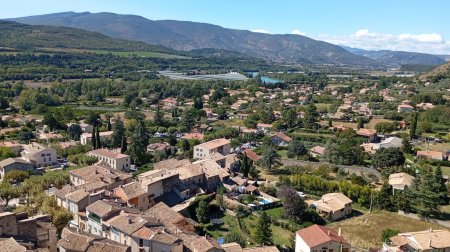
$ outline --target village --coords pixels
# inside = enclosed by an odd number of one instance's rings
[[[0,216],[1,236],[12,237],[0,242],[9,246],[24,246],[28,249],[47,248],[51,251],[85,251],[96,246],[122,251],[277,251],[291,247],[298,251],[316,251],[326,245],[329,251],[359,251],[377,246],[385,251],[396,251],[407,244],[410,248],[450,247],[450,231],[430,227],[442,225],[449,227],[448,222],[436,220],[429,228],[422,219],[417,220],[410,216],[412,202],[391,202],[406,197],[418,176],[411,172],[414,166],[426,164],[434,165],[448,161],[449,151],[428,146],[446,146],[447,138],[421,135],[410,139],[404,134],[416,134],[417,117],[392,120],[379,115],[368,102],[341,86],[314,91],[311,84],[290,85],[289,89],[261,87],[257,90],[220,88],[191,101],[170,96],[153,105],[146,105],[143,98],[140,103],[143,111],[151,111],[153,127],[148,131],[140,119],[131,119],[118,113],[110,113],[106,116],[91,112],[80,121],[63,124],[51,115],[38,116],[10,113],[2,116],[2,122],[10,127],[2,128],[3,140],[0,144],[5,154],[11,156],[0,161],[0,174],[2,181],[2,212]],[[361,243],[353,233],[350,238],[346,233],[345,222],[371,215],[372,209],[403,212],[397,218],[427,227],[419,230],[378,229],[377,238],[390,230],[395,233],[382,242]],[[58,172],[59,185],[52,181],[44,188],[45,196],[56,200],[52,208],[64,210],[67,222],[56,229],[54,213],[35,215],[37,209],[32,195],[12,191],[28,179]],[[395,85],[394,90],[382,89],[377,94],[384,100],[399,104],[393,113],[400,115],[422,113],[436,109],[433,103],[414,103],[409,100],[397,100],[391,95],[399,89],[399,94],[408,94],[401,85]],[[36,128],[26,140],[10,140],[12,135],[31,125]],[[333,114],[332,102],[318,104],[313,101],[327,98],[342,101]],[[182,126],[163,128],[168,120],[174,120],[179,112]],[[377,90],[375,85],[355,93],[362,95]],[[448,171],[439,180],[447,191]],[[131,135],[125,133],[131,126],[135,129]],[[448,204],[447,193],[441,204]],[[22,209],[29,214],[19,214],[18,209]],[[438,213],[427,218],[440,218]],[[366,159],[372,159],[368,166]]]

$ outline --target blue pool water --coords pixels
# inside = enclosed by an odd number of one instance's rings
[[[272,202],[266,199],[262,199],[259,203],[263,205],[271,203]]]

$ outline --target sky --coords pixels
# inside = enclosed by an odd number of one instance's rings
[[[450,54],[450,13],[450,1],[446,0],[42,0],[41,0],[14,0],[1,3],[0,18],[9,18],[52,13],[69,11],[82,12],[109,12],[138,15],[154,20],[169,19],[201,22],[214,24],[229,28],[241,29],[274,34],[297,34],[332,43],[365,49],[376,50],[387,49],[442,54]]]

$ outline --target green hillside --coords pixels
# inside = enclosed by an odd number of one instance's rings
[[[159,46],[149,45],[142,42],[137,42],[118,39],[108,37],[99,33],[86,31],[73,28],[36,25],[38,26],[27,25],[6,21],[0,21],[0,49],[4,51],[30,51],[56,49],[57,50],[72,50],[76,49],[85,50],[101,50],[116,51],[141,52],[174,53],[175,51]]]

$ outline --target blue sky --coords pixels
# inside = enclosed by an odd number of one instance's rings
[[[450,21],[450,1],[442,0],[389,0],[376,0],[370,1],[358,0],[217,0],[83,0],[13,0],[2,4],[0,11],[0,18],[7,18],[67,11],[113,12],[123,14],[133,14],[140,15],[153,20],[164,19],[184,20],[211,23],[229,28],[244,29],[255,31],[273,33],[295,33],[330,42],[368,49],[389,49],[439,53],[450,53],[450,32],[448,25]]]

